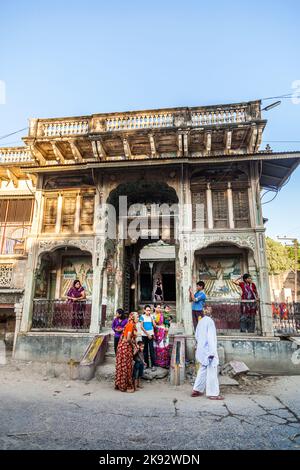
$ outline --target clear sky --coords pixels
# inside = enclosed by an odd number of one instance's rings
[[[300,2],[296,0],[221,0],[207,1],[195,0],[107,1],[100,0],[14,1],[0,3],[0,79],[6,84],[6,101],[0,105],[0,137],[27,126],[29,117],[67,116],[160,107],[191,106],[236,102],[275,96],[292,92],[292,83],[300,78],[299,44],[300,16]],[[264,215],[269,218],[268,235],[275,237],[279,235],[300,236],[299,202],[300,198],[300,168],[298,168],[289,182],[272,202],[264,205]],[[300,106],[283,99],[281,106],[266,112],[265,116],[269,121],[265,132],[263,146],[269,141],[273,150],[300,150]],[[0,140],[0,146],[18,145],[24,132]],[[263,200],[267,201],[273,196],[270,192]]]

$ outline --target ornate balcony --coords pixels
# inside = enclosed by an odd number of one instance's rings
[[[194,107],[188,107],[96,114],[88,116],[42,119],[30,119],[29,135],[23,139],[27,147],[0,150],[0,163],[25,165],[33,162],[40,166],[95,162],[107,160],[128,160],[154,158],[199,157],[213,155],[223,155],[253,153],[258,150],[266,121],[261,118],[260,100],[235,104]]]
[[[29,149],[25,147],[9,147],[5,148],[0,148],[0,164],[11,165],[16,164],[29,163],[34,162],[34,160]]]
[[[259,335],[261,334],[260,305],[258,301],[249,300],[249,301],[229,299],[221,299],[219,300],[207,300],[206,305],[207,313],[212,317],[215,322],[217,333],[227,335],[233,334],[248,333]]]
[[[91,301],[79,301],[72,303],[62,300],[34,299],[33,304],[32,330],[60,331],[59,330],[87,331],[89,330],[91,315]]]
[[[46,137],[56,137],[86,135],[90,133],[109,132],[127,130],[158,129],[159,128],[211,126],[234,123],[243,123],[261,120],[260,104],[259,100],[247,103],[187,108],[172,108],[119,113],[96,114],[91,116],[82,116],[73,118],[31,119],[29,137],[41,138]]]

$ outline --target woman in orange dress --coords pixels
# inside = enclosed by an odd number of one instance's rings
[[[131,393],[134,392],[133,375],[133,358],[134,346],[136,342],[136,338],[137,330],[136,325],[138,321],[138,313],[132,312],[129,317],[128,323],[125,327],[122,335],[119,341],[116,358],[115,388],[123,392],[127,392]]]

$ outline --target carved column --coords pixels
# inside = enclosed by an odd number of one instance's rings
[[[38,244],[37,239],[42,227],[43,207],[42,186],[43,178],[39,174],[37,182],[37,187],[35,195],[35,202],[32,225],[30,235],[27,240],[28,258],[24,275],[25,280],[24,293],[23,310],[20,331],[25,332],[29,331],[31,327],[31,322],[33,305],[33,301],[35,285],[35,273],[38,261]]]
[[[55,229],[55,233],[60,233],[61,229],[62,210],[63,206],[63,197],[61,193],[58,196],[57,212],[57,216]]]
[[[229,228],[233,229],[234,227],[234,221],[233,202],[233,197],[232,193],[231,184],[232,183],[228,182],[227,197],[228,195],[228,206],[229,224]]]
[[[266,250],[265,241],[265,236],[262,232],[257,234],[257,238],[259,273],[260,286],[259,287],[260,303],[262,334],[265,336],[274,336],[273,325],[270,290],[269,279],[267,264]]]
[[[18,333],[19,333],[21,325],[22,314],[23,310],[23,303],[21,302],[17,303],[16,303],[14,307],[15,317],[16,321],[15,322],[15,330],[14,334],[13,351],[13,356],[14,358]]]
[[[208,183],[207,186],[206,197],[207,195],[207,219],[208,229],[213,229],[213,216],[212,197],[212,193],[210,185],[210,183]]]
[[[103,286],[103,273],[105,266],[105,243],[103,237],[97,237],[95,240],[95,245],[93,259],[93,282],[92,303],[91,318],[90,329],[90,333],[96,334],[100,332],[101,328],[102,318],[102,308]]]
[[[79,232],[80,228],[80,216],[81,202],[81,198],[80,194],[77,194],[76,199],[76,206],[75,217],[74,232],[77,233]]]

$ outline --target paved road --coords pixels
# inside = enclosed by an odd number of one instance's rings
[[[146,383],[144,390],[133,394],[124,394],[113,390],[111,383],[94,380],[87,384],[77,381],[70,381],[59,378],[44,378],[40,375],[31,371],[31,364],[26,367],[6,366],[0,367],[0,449],[146,449],[187,449],[300,449],[300,377],[285,377],[263,380],[255,385],[240,389],[225,387],[226,398],[224,402],[213,402],[203,398],[191,398],[189,384],[179,388],[171,387],[167,382]]]

